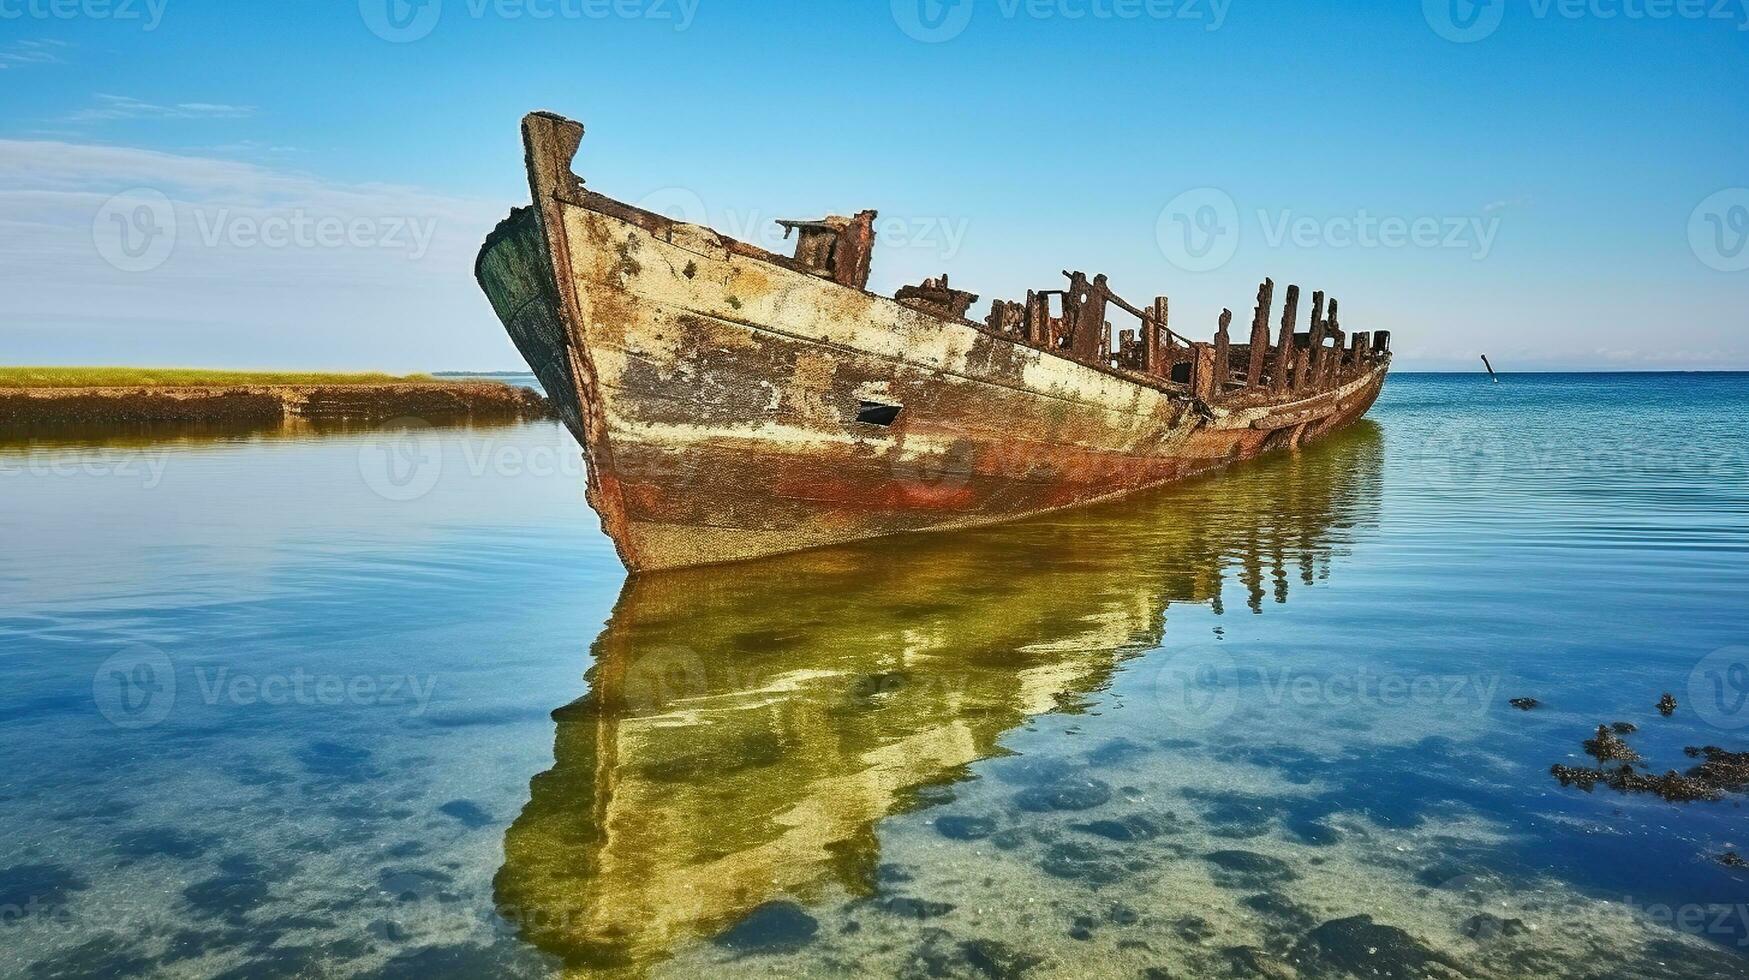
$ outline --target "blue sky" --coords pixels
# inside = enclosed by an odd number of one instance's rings
[[[1168,293],[1180,333],[1209,334],[1223,305],[1245,323],[1262,276],[1339,295],[1348,330],[1393,329],[1402,369],[1471,369],[1483,351],[1505,369],[1749,368],[1749,0],[1364,0],[1291,3],[1259,0],[764,0],[331,0],[249,5],[211,0],[0,0],[0,362],[388,369],[511,368],[520,364],[470,277],[473,251],[498,217],[526,199],[516,121],[530,108],[556,109],[588,126],[577,168],[594,189],[759,239],[777,219],[878,208],[884,221],[871,287],[883,291],[940,271],[989,299],[1057,285],[1063,268],[1103,271],[1134,302]],[[162,253],[117,256],[112,240],[143,205],[170,208],[175,232]]]

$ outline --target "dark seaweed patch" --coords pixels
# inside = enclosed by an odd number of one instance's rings
[[[716,945],[745,954],[760,954],[792,951],[812,942],[818,932],[818,921],[793,902],[775,901],[759,905],[737,923],[712,940]]]
[[[466,828],[476,829],[492,826],[496,820],[485,808],[470,800],[461,799],[447,802],[439,807],[439,812],[458,821]]]
[[[1313,975],[1347,975],[1371,977],[1442,977],[1463,975],[1457,963],[1396,927],[1377,924],[1368,914],[1324,922],[1296,944],[1289,957],[1290,961]]]
[[[183,891],[183,897],[200,917],[224,916],[235,920],[265,902],[269,896],[269,887],[266,880],[269,869],[248,857],[235,854],[220,861],[220,874],[188,886]]]
[[[147,828],[124,836],[117,842],[114,849],[117,854],[125,858],[137,859],[163,857],[179,860],[191,860],[203,856],[216,842],[216,838],[208,835],[190,833],[174,828]]]
[[[0,872],[0,909],[17,911],[17,915],[46,914],[56,912],[65,905],[72,893],[88,889],[89,881],[64,866],[52,864],[15,865]]]

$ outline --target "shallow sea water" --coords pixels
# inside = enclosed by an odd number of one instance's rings
[[[1742,646],[1749,563],[1749,375],[1464,376],[1395,376],[1369,420],[1330,442],[1120,504],[995,529],[908,538],[627,582],[583,497],[576,447],[556,425],[363,431],[41,432],[0,442],[0,976],[470,977],[588,975],[1741,977],[1749,973],[1749,875],[1718,860],[1749,845],[1742,795],[1688,804],[1559,785],[1549,766],[1587,764],[1581,745],[1602,723],[1633,722],[1628,741],[1653,772],[1692,767],[1686,746],[1749,748],[1749,650]]]

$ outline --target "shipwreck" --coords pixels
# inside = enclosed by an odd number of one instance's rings
[[[1212,341],[1194,341],[1172,329],[1166,296],[1139,307],[1115,294],[1106,277],[1066,271],[1064,288],[1029,291],[1024,300],[995,300],[984,323],[966,318],[978,297],[939,277],[883,297],[866,291],[875,241],[875,211],[782,224],[797,241],[788,257],[589,191],[571,169],[584,127],[552,113],[536,112],[521,124],[533,206],[515,210],[487,239],[476,265],[477,280],[588,460],[587,496],[627,568],[634,572],[727,562],[894,534],[988,525],[1123,496],[1318,438],[1363,417],[1382,389],[1391,362],[1389,332],[1344,332],[1336,299],[1313,293],[1308,328],[1299,331],[1300,288],[1288,285],[1278,324],[1273,280],[1260,285],[1249,335],[1232,342],[1232,311],[1223,311]],[[1135,327],[1114,331],[1108,316],[1134,317]]]

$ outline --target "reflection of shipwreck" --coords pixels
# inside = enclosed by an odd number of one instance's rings
[[[977,297],[938,279],[902,289],[891,299],[865,292],[875,236],[874,213],[783,223],[798,243],[790,258],[590,192],[570,170],[583,127],[555,116],[536,112],[523,125],[534,207],[516,211],[486,242],[476,274],[507,329],[589,456],[589,497],[629,568],[643,570],[720,562],[910,531],[990,524],[1120,496],[1323,435],[1362,416],[1380,392],[1390,361],[1388,334],[1343,333],[1336,300],[1313,296],[1309,331],[1296,333],[1300,289],[1288,287],[1279,332],[1273,321],[1274,283],[1263,283],[1246,342],[1231,343],[1228,311],[1212,344],[1190,342],[1169,328],[1166,298],[1138,308],[1116,295],[1103,277],[1068,272],[1068,288],[1029,293],[1024,302],[996,301],[983,324],[965,318]],[[1115,309],[1133,315],[1138,326],[1114,336],[1106,315]]]
[[[1226,480],[1219,500],[1187,488],[1130,506],[1093,508],[1068,518],[905,542],[873,541],[763,563],[631,579],[597,642],[588,695],[557,712],[554,767],[532,779],[530,800],[507,833],[496,899],[528,940],[578,966],[645,968],[687,941],[707,936],[778,896],[808,901],[836,888],[869,895],[879,861],[876,822],[906,807],[919,788],[953,781],[1031,714],[1076,708],[1125,658],[1159,645],[1169,601],[1214,601],[1230,572],[1255,608],[1286,599],[1290,578],[1310,581],[1354,527],[1372,521],[1380,471],[1377,429],[1363,424],[1322,451],[1274,461]]]

